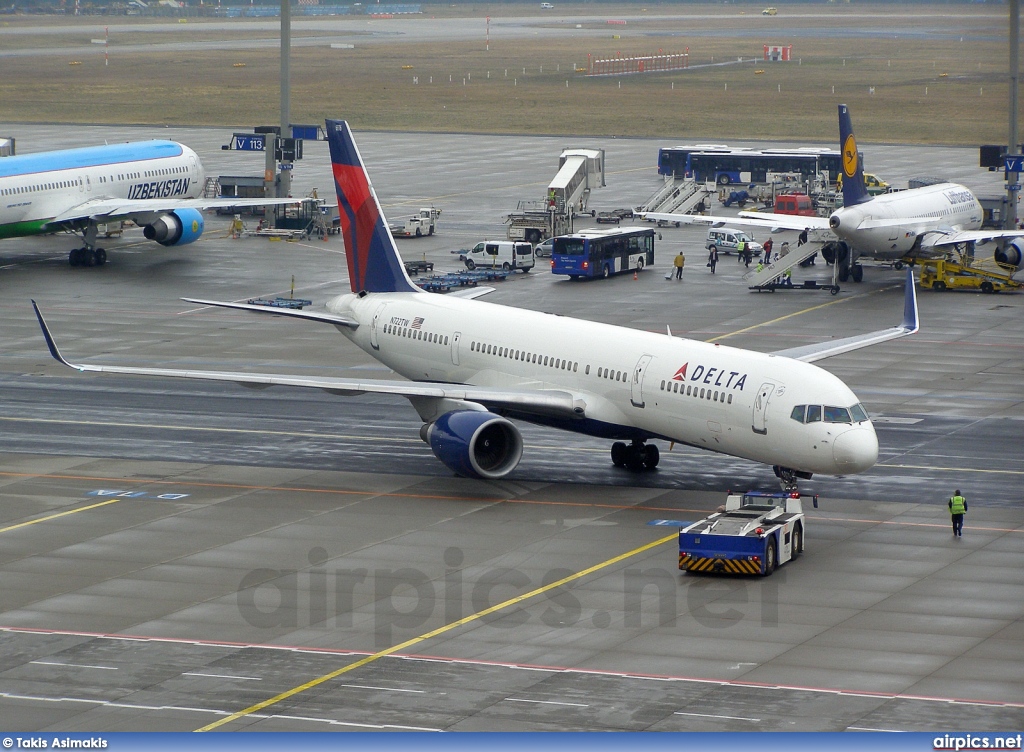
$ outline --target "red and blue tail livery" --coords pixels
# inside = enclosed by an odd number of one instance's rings
[[[366,174],[363,163],[347,122],[340,120],[326,120],[326,125],[336,191],[338,196],[341,227],[345,244],[352,292],[419,292],[407,275],[374,191]]]

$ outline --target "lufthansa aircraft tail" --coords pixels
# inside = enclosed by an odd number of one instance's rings
[[[365,169],[347,122],[340,120],[326,120],[326,130],[329,143],[334,181],[338,198],[341,227],[344,238],[352,292],[421,292],[409,279]]]
[[[857,146],[847,105],[841,103],[838,107],[839,116],[840,148],[842,156],[843,174],[842,189],[844,206],[848,207],[860,204],[870,200],[865,184]]]

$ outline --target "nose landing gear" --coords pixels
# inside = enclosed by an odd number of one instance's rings
[[[775,465],[773,471],[779,479],[783,492],[798,492],[798,479],[810,480],[813,474],[809,472],[795,470]]]
[[[628,445],[623,442],[616,442],[612,445],[611,452],[612,462],[617,467],[623,467],[632,472],[641,472],[646,469],[653,470],[660,462],[660,453],[658,447],[654,445],[647,445],[642,441],[636,440]]]

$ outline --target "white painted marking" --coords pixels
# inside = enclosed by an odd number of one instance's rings
[[[584,707],[590,707],[586,704],[571,703],[552,701],[546,701],[515,698],[506,698],[507,701],[541,704],[546,704],[563,706]]]
[[[405,689],[382,687],[366,685],[343,684],[339,686],[352,688],[367,689],[383,691],[388,691],[424,694],[428,692],[421,690]]]
[[[850,726],[852,727],[847,727],[847,730],[854,731],[874,732],[893,733],[906,733],[899,730],[862,727],[854,727]]]
[[[66,667],[83,668],[103,670],[120,670],[116,667],[112,667],[89,665],[42,661],[32,661],[29,663],[40,665],[55,666]]]
[[[678,711],[673,714],[677,715],[697,717],[702,717],[720,719],[745,721],[754,722],[760,722],[761,718],[753,718],[737,717],[721,715],[703,714],[696,713],[678,712]]]
[[[182,676],[191,676],[215,678],[262,681],[262,678],[230,675],[222,675],[193,672],[184,672]]]

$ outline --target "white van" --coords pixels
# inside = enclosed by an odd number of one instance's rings
[[[501,241],[480,242],[466,254],[465,264],[470,271],[478,268],[493,269],[500,269],[506,272],[516,270],[527,272],[535,266],[535,258],[532,244],[525,242]]]
[[[743,231],[731,228],[713,228],[708,230],[706,245],[707,250],[716,249],[720,255],[737,252],[740,241],[748,243],[752,255],[756,257],[762,255],[763,247],[752,239],[752,237]]]

